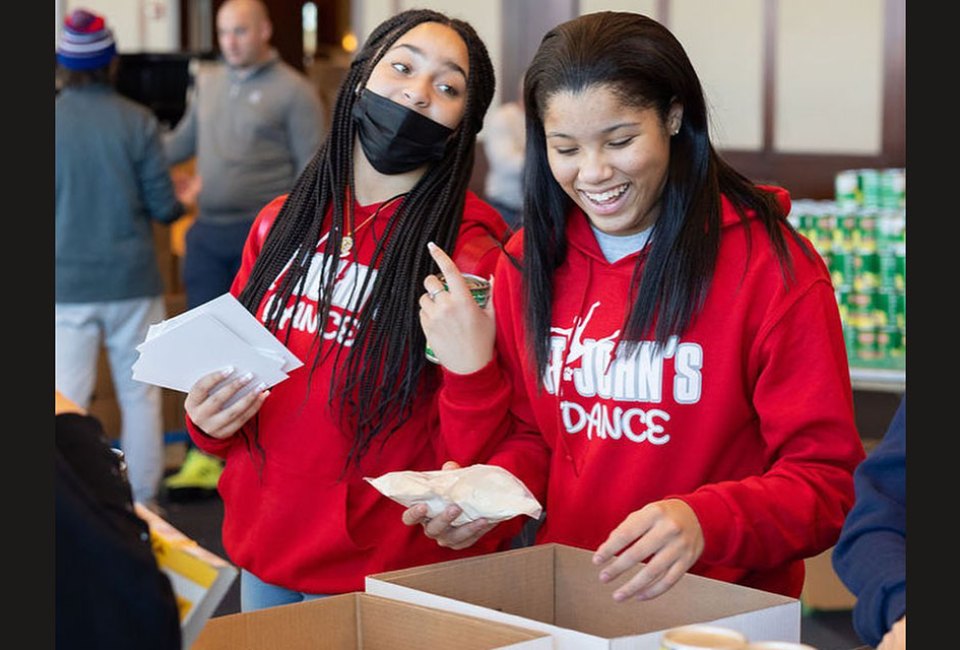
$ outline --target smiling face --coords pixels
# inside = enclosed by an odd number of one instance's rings
[[[425,22],[414,27],[400,37],[384,55],[371,72],[366,88],[397,103],[416,111],[453,130],[460,124],[465,111],[469,65],[467,46],[457,32],[446,26],[433,22]]]
[[[556,181],[585,213],[596,228],[610,235],[631,235],[652,226],[659,213],[659,200],[667,177],[670,154],[670,134],[679,123],[681,109],[679,105],[672,107],[665,124],[654,107],[642,108],[625,104],[609,85],[593,85],[578,93],[562,90],[550,96],[545,105],[543,119],[549,165]]]

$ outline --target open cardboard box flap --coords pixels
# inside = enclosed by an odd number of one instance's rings
[[[557,639],[557,648],[618,650],[624,648],[658,650],[662,631],[690,623],[709,623],[737,629],[753,640],[800,641],[800,600],[690,574],[685,575],[671,590],[651,601],[616,603],[612,600],[613,589],[633,575],[633,571],[610,584],[599,583],[597,568],[591,562],[592,552],[556,543],[530,547],[367,576],[365,592],[549,632]]]
[[[250,612],[211,618],[193,646],[193,650],[254,650],[282,648],[288,650],[422,650],[426,648],[468,650],[547,650],[553,647],[549,633],[520,628],[362,593],[349,593]]]

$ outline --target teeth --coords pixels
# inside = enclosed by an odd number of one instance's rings
[[[614,189],[600,193],[583,192],[586,197],[590,200],[597,203],[609,202],[623,194],[627,190],[627,185],[625,184]]]

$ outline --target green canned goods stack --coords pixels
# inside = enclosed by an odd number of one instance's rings
[[[879,259],[879,287],[894,288],[901,291],[905,289],[905,239],[906,233],[904,212],[900,210],[888,210],[878,213],[876,246]]]
[[[837,204],[838,210],[845,212],[851,211],[856,209],[860,206],[862,201],[857,170],[844,170],[837,173],[835,177],[835,199]]]
[[[848,296],[848,315],[849,325],[852,329],[854,344],[852,349],[848,347],[848,356],[858,359],[870,361],[879,358],[879,349],[877,345],[877,334],[878,326],[874,311],[874,298],[872,293],[853,291]]]
[[[873,317],[878,326],[884,327],[891,326],[897,326],[898,321],[897,308],[899,294],[895,291],[887,288],[880,288],[873,295]]]
[[[817,218],[817,212],[816,201],[801,199],[792,202],[791,209],[787,219],[799,233],[813,242]]]
[[[896,323],[897,327],[905,332],[905,296],[906,298],[905,292],[898,292],[897,296],[896,313]]]
[[[906,337],[905,292],[898,292],[896,298],[896,322],[894,326],[897,332],[897,339],[895,342],[898,347],[894,352],[895,356],[904,356],[906,348]]]
[[[835,204],[830,201],[817,201],[805,199],[799,199],[792,202],[791,209],[787,219],[799,233],[808,239],[815,250],[824,261],[825,265],[829,268],[831,263],[831,252],[833,232],[835,227]]]
[[[906,193],[906,177],[905,168],[888,168],[881,171],[881,189],[880,200],[881,208],[895,210],[903,210],[906,206],[905,191]]]
[[[834,199],[840,212],[854,211],[861,208],[903,210],[906,206],[906,168],[888,168],[884,169],[864,168],[858,169],[842,170],[836,174],[834,185]]]
[[[894,326],[887,326],[878,329],[878,337],[877,341],[880,352],[884,357],[892,359],[901,358],[905,355],[905,333],[901,328]]]
[[[860,190],[860,205],[865,208],[874,210],[881,208],[881,170],[868,168],[857,170],[858,182]]]
[[[903,342],[903,328],[904,320],[902,315],[903,299],[904,294],[888,288],[880,288],[874,293],[873,308],[873,316],[877,331],[877,344],[879,356],[890,358],[902,357],[904,353]]]
[[[831,259],[833,239],[834,232],[837,227],[837,211],[835,202],[823,201],[816,204],[815,213],[815,224],[811,239],[820,254],[829,264]]]
[[[905,169],[901,168],[844,170],[836,174],[833,229],[830,236],[830,256],[828,265],[838,302],[849,358],[868,361],[899,358],[905,354],[905,292],[906,284],[905,205]],[[821,207],[822,212],[829,212],[829,208]]]
[[[852,288],[855,274],[854,249],[854,240],[853,236],[857,221],[856,213],[837,213],[834,218],[831,234],[830,259],[829,269],[831,274],[831,279],[835,289],[840,288]]]
[[[905,210],[892,208],[880,213],[878,220],[878,252],[879,268],[877,296],[877,313],[882,312],[884,316],[878,341],[885,355],[892,358],[902,357],[905,352],[905,234]]]
[[[851,356],[856,348],[856,331],[851,314],[851,304],[850,295],[852,292],[852,287],[848,286],[835,286],[834,290],[837,301],[839,314],[841,321],[843,335],[848,356]]]
[[[851,236],[852,243],[854,275],[853,280],[854,291],[865,293],[873,292],[879,285],[879,263],[877,247],[877,213],[869,211],[862,211],[855,214]]]

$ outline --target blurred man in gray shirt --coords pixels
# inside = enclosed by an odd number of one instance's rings
[[[185,115],[164,140],[167,157],[172,165],[196,157],[196,170],[202,181],[196,218],[186,234],[183,279],[188,309],[195,307],[227,292],[239,268],[245,238],[259,210],[274,198],[289,191],[322,142],[325,121],[319,94],[304,75],[283,61],[270,43],[272,27],[265,4],[259,0],[227,0],[218,10],[216,22],[222,62],[200,67]],[[179,473],[165,480],[168,489],[189,488],[214,490],[219,476],[220,461],[191,448]]]

